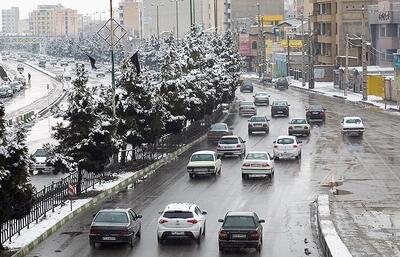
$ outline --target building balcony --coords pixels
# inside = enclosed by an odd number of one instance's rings
[[[320,43],[334,43],[335,39],[335,37],[330,35],[318,35],[317,38],[317,42]]]

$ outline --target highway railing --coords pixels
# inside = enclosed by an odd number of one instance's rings
[[[223,115],[222,108],[218,108],[211,115],[207,115],[203,120],[194,122],[181,133],[176,135],[171,134],[164,136],[150,144],[144,144],[134,149],[125,151],[130,157],[126,159],[127,161],[118,165],[112,169],[108,170],[102,174],[97,174],[90,172],[85,172],[81,171],[82,176],[81,191],[86,192],[95,185],[101,183],[104,178],[117,172],[132,171],[136,171],[144,167],[142,165],[149,165],[159,160],[168,154],[172,152],[202,136],[207,130],[211,124],[217,122]],[[57,182],[54,182],[35,193],[33,206],[28,214],[19,219],[13,219],[0,224],[0,243],[11,241],[13,236],[20,235],[22,229],[29,228],[30,224],[39,222],[50,211],[54,212],[55,207],[62,205],[69,199],[68,192],[68,184],[78,184],[78,173],[76,172],[68,175]]]

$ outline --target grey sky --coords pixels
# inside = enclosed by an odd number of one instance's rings
[[[13,6],[19,7],[20,11],[20,18],[28,18],[28,13],[34,9],[36,9],[38,4],[61,4],[65,7],[70,8],[77,9],[79,13],[84,13],[82,14],[107,11],[109,8],[109,0],[0,0],[0,9],[7,9]],[[113,5],[117,6],[120,0],[113,0]],[[99,15],[97,15],[95,19],[99,19]]]

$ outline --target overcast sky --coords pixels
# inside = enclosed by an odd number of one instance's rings
[[[109,0],[0,0],[0,9],[7,9],[12,6],[19,7],[20,13],[20,19],[28,18],[28,13],[37,8],[37,5],[42,4],[61,4],[65,7],[74,9],[78,9],[78,13],[84,13],[82,14],[107,11],[109,8]],[[113,0],[113,5],[117,6],[120,0]],[[95,18],[99,19],[99,15]]]

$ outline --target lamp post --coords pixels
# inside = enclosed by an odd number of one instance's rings
[[[178,42],[179,34],[179,18],[178,13],[179,1],[185,1],[183,0],[170,0],[171,2],[175,2],[175,7],[176,11],[175,9],[176,19],[176,39]]]
[[[156,6],[156,23],[157,31],[157,35],[158,41],[160,37],[160,33],[159,18],[159,7],[164,5],[162,4],[154,3],[150,5],[155,6]]]

